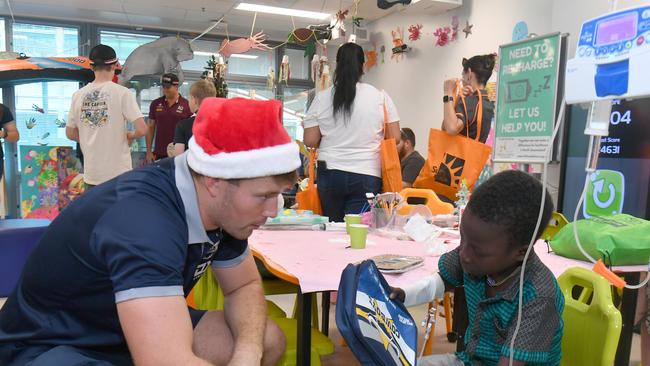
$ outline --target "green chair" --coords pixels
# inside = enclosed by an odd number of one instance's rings
[[[564,334],[562,340],[562,357],[560,365],[565,366],[587,365],[594,366],[612,366],[614,361],[622,326],[622,321],[620,312],[613,304],[611,293],[611,285],[605,278],[594,272],[583,268],[573,267],[565,271],[558,279],[559,286],[565,297],[565,307],[563,315],[564,325]]]
[[[297,339],[297,320],[289,318],[272,318],[271,320],[276,323],[285,335],[286,342],[285,353],[276,366],[292,366],[296,365]],[[315,328],[311,328],[311,351],[310,358],[312,366],[320,366],[321,364],[320,357],[334,352],[334,345],[330,339]]]

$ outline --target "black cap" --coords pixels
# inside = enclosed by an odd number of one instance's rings
[[[111,65],[117,63],[118,61],[115,51],[112,47],[103,44],[99,44],[91,49],[89,56],[90,64],[94,66],[107,65]]]
[[[171,73],[167,73],[162,75],[161,82],[163,86],[168,86],[172,85],[177,86],[179,85],[179,79],[177,75]]]

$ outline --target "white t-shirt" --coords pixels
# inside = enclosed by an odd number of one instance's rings
[[[326,89],[316,95],[310,107],[304,120],[304,127],[308,128],[318,126],[322,136],[318,152],[318,159],[327,162],[327,168],[374,176],[381,177],[380,145],[384,135],[383,126],[384,122],[383,105],[386,104],[389,123],[398,122],[399,118],[395,105],[389,96],[385,93],[368,84],[357,82],[355,98],[351,107],[351,113],[347,122],[344,121],[342,113],[333,116],[333,88]]]
[[[127,121],[134,121],[139,118],[143,117],[135,97],[128,89],[113,82],[93,82],[85,86],[73,94],[72,101],[67,123],[68,127],[78,128],[80,145],[84,156],[84,182],[94,185],[100,184],[132,169],[132,164],[130,150],[127,139]]]

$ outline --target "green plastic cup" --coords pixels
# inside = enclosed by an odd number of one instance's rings
[[[350,224],[349,233],[350,237],[351,249],[364,249],[366,246],[366,242],[368,231],[368,225],[356,224]]]
[[[346,224],[346,231],[349,235],[350,232],[348,227],[352,224],[361,224],[361,215],[357,214],[346,214],[344,218],[344,220]]]

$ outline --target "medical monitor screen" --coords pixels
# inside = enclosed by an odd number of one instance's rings
[[[608,19],[598,23],[596,34],[595,46],[601,46],[633,39],[637,33],[636,29],[637,27],[637,13],[635,12],[610,19]]]
[[[646,219],[650,218],[650,97],[632,100],[614,100],[610,119],[609,136],[602,137],[597,168],[602,171],[596,176],[591,176],[588,185],[589,191],[585,198],[587,214],[594,212],[601,214],[620,212]],[[572,220],[576,205],[585,183],[586,174],[585,167],[589,137],[584,132],[588,111],[577,105],[572,105],[569,110],[568,119],[569,127],[566,162],[563,164],[565,172],[563,200],[559,205],[565,215]],[[584,204],[579,213],[580,218],[584,218],[585,210]]]

